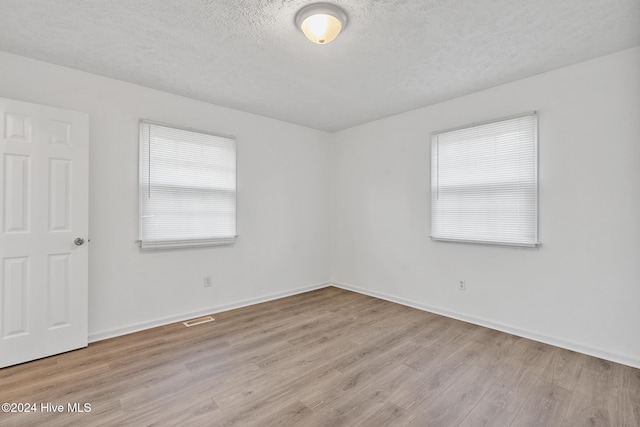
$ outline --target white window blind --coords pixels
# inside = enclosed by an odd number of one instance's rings
[[[434,133],[432,137],[432,169],[431,181],[432,203],[432,239],[439,240],[530,246],[538,245],[537,225],[537,115],[533,112],[525,115],[448,131]]]
[[[227,244],[235,242],[236,234],[236,141],[232,138],[169,126],[147,121],[140,121],[139,208],[139,238],[142,248],[153,249]]]

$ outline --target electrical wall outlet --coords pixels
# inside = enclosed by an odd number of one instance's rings
[[[205,288],[213,286],[212,285],[212,276],[210,275],[206,275],[208,276],[204,276],[203,281],[204,286]]]
[[[466,281],[464,280],[460,280],[458,285],[458,289],[462,291],[466,290]]]

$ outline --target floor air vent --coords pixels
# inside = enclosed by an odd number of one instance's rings
[[[183,324],[187,327],[195,326],[201,324],[211,322],[215,320],[213,317],[209,316],[205,316],[198,318],[194,319],[183,322]]]

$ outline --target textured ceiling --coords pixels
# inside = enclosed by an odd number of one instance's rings
[[[297,0],[0,0],[0,50],[118,79],[169,92],[318,129],[334,131],[434,103],[571,64],[640,45],[640,0],[345,0],[333,2],[343,6],[349,18],[349,26],[331,45],[313,45],[294,27],[294,13],[310,1]]]

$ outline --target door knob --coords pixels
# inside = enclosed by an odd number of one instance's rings
[[[79,237],[74,240],[75,245],[80,246],[84,244],[85,242],[86,241],[82,238]]]

